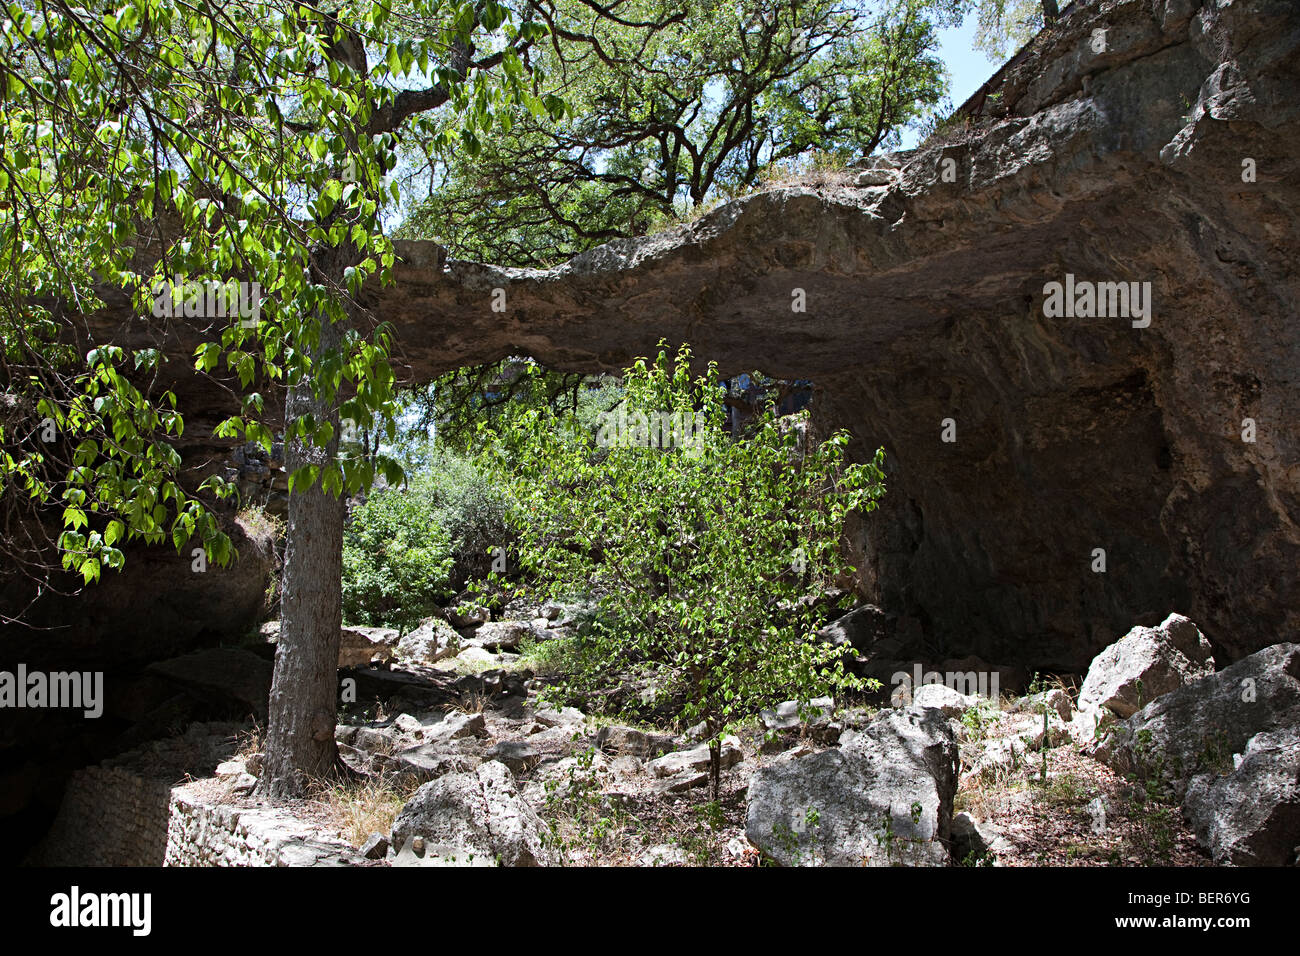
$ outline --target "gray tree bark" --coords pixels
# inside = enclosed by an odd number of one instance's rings
[[[344,498],[322,492],[319,480],[304,492],[295,487],[289,497],[285,561],[282,582],[281,628],[276,651],[260,792],[277,800],[300,796],[310,779],[324,777],[332,771],[338,758],[334,735],[337,715],[337,672],[341,625],[341,577]],[[313,464],[323,467],[335,459],[340,427],[337,400],[325,401],[316,396],[309,379],[288,389],[285,420],[291,421],[308,414],[333,425],[334,436],[324,449],[300,438],[286,444],[286,471]],[[313,350],[312,360],[339,346],[341,331],[337,324],[323,323],[318,349]]]

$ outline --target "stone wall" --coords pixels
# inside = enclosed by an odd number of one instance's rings
[[[231,785],[208,775],[236,749],[240,724],[193,724],[183,736],[156,742],[73,774],[51,830],[25,862],[45,866],[276,866],[363,865],[368,861],[333,833],[296,817],[289,810],[247,805],[250,801],[232,792]]]
[[[79,770],[69,782],[57,817],[44,842],[28,860],[33,864],[56,866],[162,866],[168,835],[168,808],[172,789],[167,782],[144,776],[125,768],[100,766]]]
[[[210,791],[210,780],[172,788],[167,823],[163,866],[332,866],[365,865],[364,857],[343,841],[293,816],[291,812],[279,808],[243,807],[213,803]]]

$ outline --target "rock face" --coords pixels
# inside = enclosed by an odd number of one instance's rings
[[[968,103],[953,130],[917,150],[874,159],[862,185],[775,188],[730,202],[678,230],[603,245],[550,270],[525,270],[451,261],[433,243],[399,243],[394,285],[365,291],[365,304],[392,326],[404,378],[417,382],[457,367],[525,352],[552,367],[581,371],[616,370],[665,339],[686,342],[729,374],[757,368],[775,376],[815,381],[817,427],[850,427],[859,457],[886,448],[889,495],[857,534],[860,597],[921,622],[940,654],[1077,671],[1136,622],[1178,606],[1202,626],[1224,661],[1239,659],[1300,625],[1300,431],[1295,369],[1300,350],[1296,209],[1300,207],[1300,99],[1295,82],[1300,6],[1291,0],[1101,0],[1074,6]],[[92,337],[166,348],[165,377],[187,407],[187,441],[226,413],[221,392],[187,370],[199,333],[178,322],[160,330],[109,296],[113,307],[90,321]],[[1048,283],[1135,283],[1142,308],[1088,307],[1047,314]],[[506,290],[507,314],[492,310],[493,289]],[[806,293],[806,313],[791,313],[795,289]]]
[[[1210,646],[1195,624],[1180,614],[1170,614],[1158,628],[1135,627],[1119,641],[1104,650],[1093,660],[1079,694],[1078,709],[1083,714],[1095,713],[1104,708],[1120,717],[1129,717],[1145,704],[1184,685],[1214,672],[1214,663]]]
[[[424,620],[418,627],[402,638],[395,648],[397,656],[413,661],[430,663],[454,656],[459,650],[460,635],[450,624],[436,617]]]
[[[509,769],[497,760],[481,764],[473,773],[452,773],[426,784],[417,791],[399,813],[393,825],[391,843],[401,853],[411,849],[416,838],[422,839],[424,848],[415,850],[417,854],[426,853],[446,863],[471,864],[475,861],[498,860],[504,866],[552,865],[557,862],[551,850],[545,847],[541,835],[545,824],[519,795]]]
[[[250,714],[265,720],[273,671],[273,664],[241,648],[211,648],[149,665],[147,673],[157,674],[187,689],[189,693],[229,709],[235,718]]]
[[[345,628],[341,629],[339,659],[339,668],[367,667],[377,661],[386,661],[392,658],[398,632],[391,629],[366,627]]]
[[[0,634],[0,660],[24,661],[33,667],[75,662],[79,667],[120,667],[127,663],[160,660],[203,647],[240,640],[254,630],[266,606],[268,588],[277,564],[274,529],[267,523],[233,517],[221,522],[239,555],[229,566],[208,565],[198,572],[188,546],[179,553],[173,546],[125,546],[126,562],[121,572],[105,573],[100,583],[85,589],[76,599],[60,601],[56,594],[41,599],[23,618],[47,631],[6,626]],[[9,590],[10,581],[0,588],[0,613],[16,611],[30,598],[20,586]]]
[[[1095,748],[1096,755],[1121,772],[1132,772],[1179,799],[1200,840],[1217,862],[1238,865],[1294,865],[1300,841],[1300,643],[1271,646],[1219,672],[1162,696],[1110,730]]]
[[[749,784],[746,837],[767,856],[782,865],[819,865],[836,866],[943,865],[947,863],[953,800],[957,788],[958,750],[950,727],[940,711],[911,709],[887,712],[860,732],[846,731],[840,747],[777,762],[755,772]]]

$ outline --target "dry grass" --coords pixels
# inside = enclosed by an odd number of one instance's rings
[[[315,797],[331,827],[336,828],[343,839],[358,847],[373,833],[389,834],[395,818],[412,793],[412,789],[401,787],[387,778],[373,778],[359,781],[336,782],[325,784]]]
[[[633,790],[632,799],[624,802],[592,785],[584,786],[580,776],[575,786],[561,787],[537,810],[549,829],[548,838],[559,848],[566,865],[597,866],[649,866],[648,851],[654,847],[668,847],[659,865],[676,866],[741,866],[758,864],[757,850],[737,856],[728,851],[728,843],[744,842],[747,776],[730,771],[723,774],[721,801],[714,803],[708,799],[706,787],[685,794],[652,796],[624,783],[618,790]]]
[[[954,799],[954,812],[967,812],[977,819],[986,820],[1011,810],[1017,796],[1028,787],[1026,765],[1022,762],[1018,765],[1001,765],[988,768],[983,772],[964,779]]]
[[[782,164],[765,172],[755,190],[782,188],[801,186],[820,189],[848,186],[854,183],[857,171],[849,168],[843,160],[830,154],[816,153],[809,161],[792,164]]]
[[[461,695],[459,699],[451,701],[449,705],[451,709],[467,715],[483,714],[488,712],[491,707],[491,699],[489,694],[482,694],[467,692]]]
[[[660,234],[698,221],[709,213],[729,202],[771,189],[802,187],[818,189],[832,189],[853,185],[856,171],[848,168],[844,160],[831,154],[819,152],[801,160],[783,163],[764,171],[754,185],[733,190],[714,192],[704,201],[688,209],[676,209],[673,215],[656,219],[645,232],[647,236]]]
[[[263,752],[263,745],[265,729],[255,724],[251,730],[241,730],[236,733],[235,738],[236,748],[233,757],[246,759],[254,754],[259,754]]]
[[[269,514],[260,506],[247,506],[239,511],[236,516],[236,521],[242,525],[251,538],[266,537],[277,539],[285,535],[286,525],[284,519],[278,516]]]

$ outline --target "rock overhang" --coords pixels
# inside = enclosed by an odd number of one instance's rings
[[[1295,89],[1300,10],[1283,0],[1249,0],[1226,6],[1193,0],[1105,0],[1073,6],[966,104],[967,125],[918,150],[873,159],[889,183],[776,187],[721,205],[696,221],[657,235],[608,243],[551,269],[514,269],[450,260],[435,242],[398,242],[393,285],[365,290],[362,303],[395,333],[394,366],[408,383],[517,353],[571,371],[615,371],[665,341],[686,342],[728,374],[752,369],[816,382],[821,423],[853,430],[859,456],[883,444],[889,456],[890,492],[861,535],[859,593],[917,621],[951,649],[1076,669],[1135,622],[1177,609],[1192,614],[1228,660],[1271,642],[1300,622],[1293,596],[1300,587],[1300,438],[1297,434],[1300,280],[1296,268],[1300,101]],[[1136,329],[1125,317],[1046,318],[1043,288],[1070,275],[1084,281],[1150,281],[1156,309],[1150,327]],[[197,333],[174,322],[161,332],[172,379],[198,428],[186,428],[197,458],[220,445],[203,436],[227,409],[230,396],[186,371]],[[156,346],[160,332],[116,305],[88,322],[92,337]],[[1096,547],[1109,553],[1107,572],[1089,570]],[[1240,437],[1246,418],[1259,426],[1253,443]],[[946,419],[956,422],[956,442],[940,440]],[[497,289],[504,290],[505,312],[492,309]],[[804,312],[791,308],[796,289],[804,292]]]

